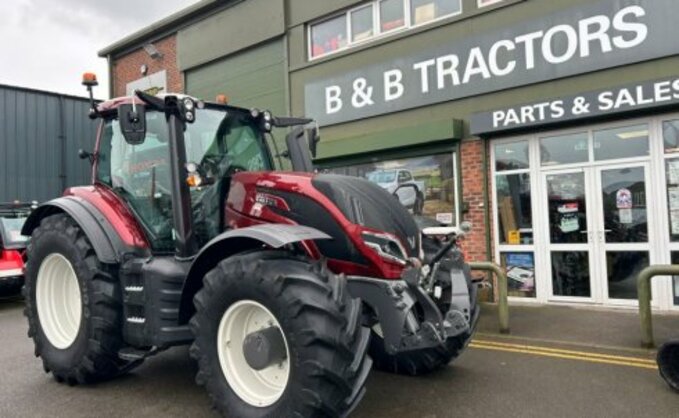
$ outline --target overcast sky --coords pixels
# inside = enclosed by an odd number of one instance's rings
[[[97,57],[97,52],[112,43],[144,27],[197,1],[193,0],[0,0],[0,83],[84,96],[86,90],[80,85],[81,75],[88,70],[96,72],[101,85],[95,91],[98,98],[108,98],[108,77],[106,60]]]

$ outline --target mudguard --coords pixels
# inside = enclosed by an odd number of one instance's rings
[[[75,196],[65,196],[46,202],[33,211],[26,221],[22,229],[22,234],[28,236],[39,226],[42,218],[59,213],[66,213],[78,223],[90,241],[100,261],[104,263],[119,263],[123,254],[130,250],[122,241],[112,225],[96,207],[82,198]]]
[[[249,227],[230,230],[219,235],[206,244],[196,256],[191,265],[182,292],[179,316],[179,323],[183,324],[189,321],[194,312],[193,297],[202,286],[202,278],[222,260],[230,256],[241,252],[266,246],[273,248],[280,248],[286,245],[299,242],[322,239],[332,239],[329,235],[314,228],[300,225],[270,224],[263,224]]]

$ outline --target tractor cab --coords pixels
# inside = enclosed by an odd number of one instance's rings
[[[233,175],[239,172],[272,171],[275,157],[282,166],[282,158],[289,158],[295,171],[311,171],[311,156],[319,139],[317,128],[305,129],[301,126],[312,122],[308,119],[274,117],[270,112],[231,106],[223,102],[207,103],[186,95],[152,96],[138,91],[134,96],[107,101],[94,108],[91,116],[101,118],[101,135],[94,153],[81,152],[82,157],[90,158],[93,164],[95,182],[108,187],[131,209],[143,228],[153,251],[157,253],[178,251],[184,256],[190,256],[225,229],[225,220],[222,212]],[[276,127],[297,127],[285,138],[289,149],[286,153],[279,152],[271,132]]]
[[[183,169],[190,202],[190,214],[193,220],[196,243],[200,247],[220,233],[225,227],[220,213],[220,203],[226,199],[232,174],[242,171],[268,171],[273,169],[272,155],[266,143],[267,139],[256,115],[245,109],[216,104],[204,104],[195,109],[194,123],[187,124],[183,132],[185,161]],[[120,122],[121,117],[127,117],[124,111],[105,110],[101,112],[102,133],[94,161],[96,181],[111,188],[134,211],[145,230],[155,251],[174,252],[173,228],[172,171],[170,161],[170,147],[168,123],[164,112],[150,108],[144,112],[145,126],[143,138],[133,141],[127,141]],[[147,105],[139,102],[138,108]]]

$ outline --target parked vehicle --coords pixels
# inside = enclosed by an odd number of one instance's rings
[[[425,193],[425,182],[421,181],[416,181],[409,170],[403,169],[386,169],[371,172],[366,175],[367,179],[378,185],[390,193],[396,196],[401,204],[412,211],[414,215],[421,215],[424,207]]]
[[[657,362],[659,371],[661,376],[673,391],[679,392],[679,340],[673,340],[662,345],[659,349],[657,355]]]
[[[24,283],[24,255],[27,244],[27,237],[21,235],[21,230],[25,221],[33,207],[38,205],[33,203],[24,203],[15,202],[11,203],[0,203],[0,296],[13,296],[19,294]]]
[[[184,95],[153,96],[137,91],[134,96],[111,100],[94,107],[91,115],[101,121],[95,152],[80,152],[93,163],[93,185],[68,189],[62,197],[41,205],[27,220],[22,233],[31,235],[26,272],[27,318],[36,353],[58,381],[70,384],[95,382],[127,372],[148,357],[171,346],[191,344],[190,354],[198,363],[197,383],[206,387],[218,411],[229,417],[336,417],[348,415],[363,397],[365,381],[373,364],[395,373],[422,374],[446,365],[464,349],[472,334],[479,315],[472,279],[456,246],[457,229],[436,230],[436,236],[447,236],[425,254],[421,232],[410,215],[388,192],[362,178],[312,173],[310,150],[314,154],[319,130],[303,128],[311,120],[272,116],[269,112],[201,101]],[[272,127],[293,128],[287,136],[288,155],[296,172],[273,172],[272,153],[268,146]],[[84,82],[90,92],[97,79],[88,74]]]

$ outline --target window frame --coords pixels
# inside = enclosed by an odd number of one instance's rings
[[[457,0],[460,5],[458,12],[448,14],[437,17],[432,20],[415,25],[411,21],[411,0],[401,0],[403,3],[404,25],[387,31],[382,31],[380,23],[381,16],[380,9],[380,5],[384,0],[372,0],[353,7],[330,15],[306,25],[307,49],[307,59],[309,62],[318,60],[340,52],[348,50],[358,45],[364,44],[396,34],[413,29],[436,23],[443,20],[463,14],[464,10],[464,0]],[[347,44],[346,46],[315,56],[313,54],[313,41],[312,34],[313,28],[323,24],[336,18],[341,16],[345,16],[346,22]],[[368,7],[372,7],[373,21],[373,35],[365,39],[357,41],[353,41],[352,24],[352,13]]]
[[[493,6],[504,2],[506,0],[485,0],[488,1],[488,2],[484,4],[483,3],[484,0],[477,0],[477,8],[480,9]]]

